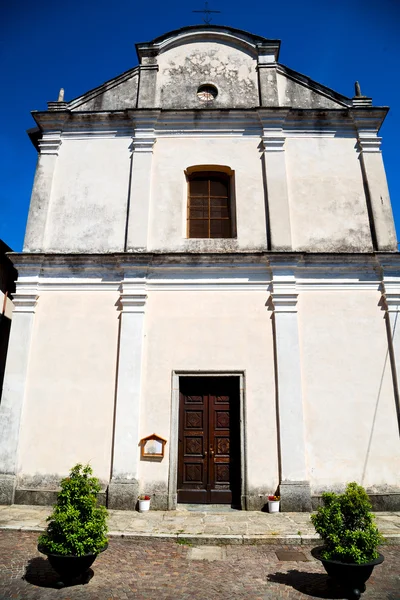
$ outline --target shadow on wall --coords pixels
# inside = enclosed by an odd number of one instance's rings
[[[400,434],[400,415],[399,392],[396,374],[396,366],[393,349],[393,341],[395,334],[397,325],[398,313],[396,315],[392,331],[390,320],[387,312],[385,317],[386,323],[388,342],[388,348],[386,352],[383,364],[382,373],[379,385],[372,423],[364,465],[361,480],[361,485],[364,485],[365,478],[370,454],[373,437],[381,396],[385,373],[388,365],[388,360],[390,357],[391,370],[393,381],[394,394],[396,406],[396,410],[399,432]]]

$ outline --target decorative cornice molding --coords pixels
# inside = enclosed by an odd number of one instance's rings
[[[136,113],[132,111],[130,112],[130,116],[133,122],[134,128],[134,133],[131,148],[134,153],[138,152],[143,153],[152,153],[154,144],[156,141],[156,134],[155,130],[156,124],[160,116],[160,110],[153,110],[146,113]]]
[[[372,98],[363,96],[359,96],[357,97],[353,97],[352,100],[352,106],[355,107],[359,107],[372,106]]]
[[[356,137],[358,131],[365,131],[370,137],[375,135],[383,118],[382,111],[373,108],[313,109],[298,109],[287,107],[256,107],[247,109],[190,109],[174,110],[152,109],[128,109],[117,111],[84,111],[58,110],[32,113],[36,122],[41,130],[46,133],[61,132],[63,137],[78,138],[98,136],[102,137],[132,135],[132,131],[152,131],[152,136],[187,137],[209,136],[236,137],[246,135],[262,136],[268,138],[287,136],[335,136],[339,131],[340,135]],[[363,112],[361,116],[354,116],[353,111]]]
[[[276,300],[282,304],[281,296],[297,295],[305,291],[376,291],[380,291],[383,281],[385,292],[394,296],[400,289],[400,253],[343,254],[267,253],[233,253],[175,253],[163,254],[151,253],[77,254],[61,255],[26,253],[9,253],[9,257],[18,270],[17,292],[38,293],[44,291],[112,291],[117,293],[122,283],[125,294],[130,292],[128,285],[134,285],[133,295],[137,294],[137,281],[141,281],[145,290],[238,291],[266,290],[271,281]]]

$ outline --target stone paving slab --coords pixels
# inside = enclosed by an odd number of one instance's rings
[[[58,575],[51,568],[46,558],[37,551],[37,533],[4,531],[0,532],[0,600],[195,600],[284,600],[345,599],[344,594],[327,576],[321,564],[312,557],[309,547],[280,545],[269,546],[247,545],[230,545],[223,548],[202,548],[168,539],[163,540],[153,539],[147,540],[114,538],[110,540],[109,548],[97,558],[90,573],[92,577],[88,583],[77,580],[70,586],[57,590]],[[367,585],[363,600],[400,600],[399,547],[386,545],[382,550],[385,556],[385,562],[376,568]],[[287,550],[302,552],[306,560],[281,561],[277,553]]]
[[[146,513],[139,513],[135,511],[125,511],[109,510],[108,526],[111,536],[147,538],[187,538],[200,544],[211,543],[214,538],[218,544],[240,543],[245,544],[273,544],[279,542],[290,544],[310,544],[318,539],[308,513],[269,513],[245,511],[224,511],[219,512],[213,511],[150,511]],[[0,507],[0,530],[42,531],[46,526],[46,517],[51,513],[51,507],[16,505]],[[393,544],[400,544],[400,512],[386,513],[376,513],[376,523],[387,541]]]

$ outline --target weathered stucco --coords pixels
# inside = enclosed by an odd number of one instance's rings
[[[236,140],[200,137],[195,140],[186,138],[159,138],[154,148],[152,179],[152,200],[150,208],[148,246],[150,250],[165,251],[204,251],[223,250],[227,251],[238,250],[265,250],[267,246],[265,206],[260,153],[258,148],[259,138],[247,136]],[[187,183],[185,173],[186,169],[195,165],[214,165],[227,166],[235,173],[231,183],[236,207],[236,218],[237,240],[212,239],[208,240],[187,239]],[[157,181],[162,181],[162,186],[157,185]]]
[[[48,251],[57,252],[84,252],[123,251],[126,221],[129,186],[130,152],[129,147],[131,141],[129,137],[106,139],[97,138],[70,140],[64,139],[61,145],[51,193],[51,200],[47,219],[43,247]]]
[[[298,137],[288,138],[285,145],[286,152],[293,249],[298,251],[305,250],[316,252],[346,252],[359,251],[364,252],[372,250],[372,244],[368,213],[360,165],[355,147],[355,139],[350,137]]]
[[[218,97],[211,103],[213,108],[230,108],[253,107],[259,105],[256,66],[256,59],[248,53],[225,43],[207,42],[190,42],[185,47],[179,46],[160,54],[158,58],[159,70],[157,80],[157,88],[156,105],[166,109],[201,108],[206,105],[197,98],[197,91],[200,85],[207,84],[213,84],[218,90]]]
[[[75,101],[73,110],[82,111],[123,110],[127,108],[136,108],[138,85],[139,77],[136,72],[132,77],[114,86],[109,89],[103,90],[101,85],[98,91],[94,90],[92,94],[84,95],[90,97],[86,102],[82,96],[82,100]]]
[[[279,101],[279,106],[289,106],[295,108],[324,108],[337,109],[342,108],[343,104],[333,100],[320,92],[300,82],[297,82],[287,76],[287,75],[277,72],[277,85]]]

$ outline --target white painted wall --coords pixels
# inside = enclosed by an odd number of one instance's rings
[[[307,457],[309,475],[313,493],[354,480],[368,487],[399,486],[400,458],[400,445],[386,330],[383,311],[379,305],[380,295],[377,291],[334,292],[304,292],[300,297],[299,315]]]
[[[397,488],[400,465],[400,449],[392,379],[383,310],[379,307],[380,293],[373,291],[301,292],[299,298],[299,330],[307,473],[314,494],[354,480],[378,491]],[[41,292],[36,309],[22,418],[18,459],[19,487],[49,487],[76,462],[90,462],[104,484],[110,479],[116,374],[118,317],[116,292],[49,292]],[[278,449],[272,324],[271,313],[266,306],[266,291],[149,290],[145,316],[139,438],[155,432],[169,441],[171,436],[171,384],[173,371],[244,371],[248,486],[250,494],[274,490],[278,482]],[[167,444],[165,459],[159,463],[139,461],[139,478],[141,489],[167,488],[170,449]]]
[[[123,251],[126,220],[130,162],[130,136],[110,139],[92,138],[71,140],[63,138],[60,148],[51,193],[51,200],[46,225],[44,247],[45,251],[72,252],[98,252]]]
[[[358,155],[355,149],[356,138],[318,136],[320,137],[288,137],[285,144],[288,179],[293,249],[299,251],[304,250],[320,252],[345,251],[371,251],[372,247],[365,195]]]
[[[152,198],[150,210],[149,239],[149,251],[182,251],[193,250],[212,251],[224,248],[230,250],[266,250],[266,223],[261,161],[261,155],[258,147],[260,142],[260,138],[247,136],[242,138],[217,138],[205,137],[187,138],[183,137],[159,138],[154,147],[152,179]],[[230,167],[235,173],[234,179],[235,185],[237,232],[237,240],[223,240],[213,239],[209,240],[187,239],[187,183],[184,170],[193,165],[221,165]]]
[[[154,146],[153,160],[148,162],[148,173],[143,174],[151,184],[149,216],[138,209],[145,200],[136,190],[135,169],[131,183],[131,213],[150,220],[146,223],[132,223],[131,231],[145,232],[148,224],[147,247],[149,251],[208,251],[267,250],[267,233],[264,184],[258,136],[229,137],[191,136],[182,135],[178,137],[159,136]],[[372,251],[369,222],[360,166],[355,148],[355,138],[314,136],[310,137],[288,137],[284,145],[288,185],[291,233],[294,251]],[[56,165],[44,237],[44,250],[60,252],[104,252],[123,251],[126,224],[130,161],[130,137],[103,139],[63,139]],[[233,188],[236,208],[237,240],[190,240],[186,238],[187,185],[185,171],[188,167],[201,164],[229,166],[234,172]],[[128,246],[144,248],[146,240],[141,237],[136,241],[130,238]],[[282,223],[271,220],[272,235],[282,227]],[[275,176],[267,170],[267,182]]]
[[[272,325],[270,314],[265,305],[266,295],[264,291],[245,292],[183,291],[168,292],[154,291],[148,295],[145,324],[146,334],[144,350],[145,360],[142,382],[141,438],[155,432],[170,441],[171,393],[172,370],[204,371],[245,371],[245,386],[248,480],[249,490],[273,490],[278,483],[277,442]],[[155,482],[162,482],[167,486],[170,448],[167,443],[165,459],[160,463],[140,462],[140,481],[144,489]]]
[[[113,292],[71,292],[42,292],[37,304],[34,325],[21,427],[18,466],[21,487],[28,485],[35,487],[38,481],[45,486],[47,481],[55,480],[69,471],[76,462],[90,462],[96,475],[104,482],[109,482],[111,463],[117,351],[118,313],[115,305],[119,295]]]

